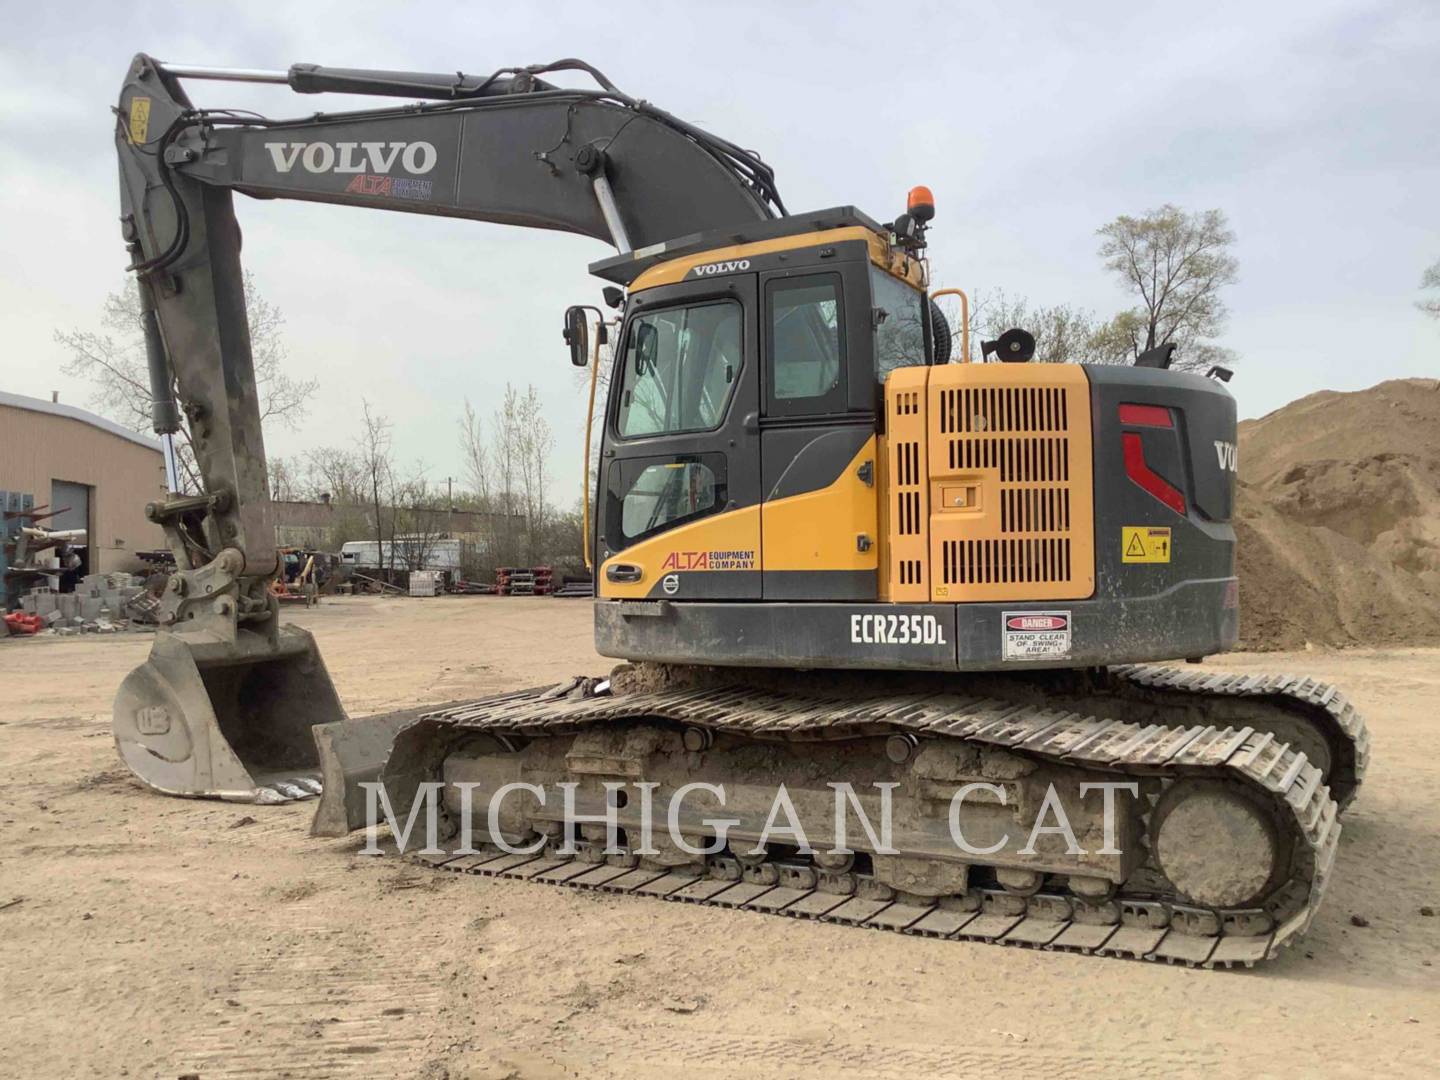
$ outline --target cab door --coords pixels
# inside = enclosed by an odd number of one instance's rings
[[[874,394],[868,361],[871,329],[865,261],[838,261],[761,274],[762,474],[763,595],[766,600],[875,600],[878,595],[877,463]]]
[[[599,472],[601,513],[596,538],[597,595],[611,599],[732,600],[759,599],[761,590],[758,320],[756,274],[742,273],[656,288],[632,295],[614,358]]]

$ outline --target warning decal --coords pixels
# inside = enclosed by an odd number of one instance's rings
[[[1167,527],[1148,527],[1124,526],[1122,530],[1122,562],[1127,563],[1171,563],[1171,529]]]
[[[130,140],[133,144],[140,145],[145,143],[147,139],[151,104],[151,98],[142,96],[136,96],[131,99],[129,115],[129,132]]]
[[[1002,659],[1019,661],[1067,658],[1071,651],[1071,613],[1067,611],[1015,611],[1002,613]]]

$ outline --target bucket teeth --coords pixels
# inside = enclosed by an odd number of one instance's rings
[[[268,786],[260,789],[260,791],[272,791],[279,797],[278,801],[296,801],[310,798],[320,795],[321,784],[312,778],[303,776],[272,780]],[[257,796],[256,802],[263,801]]]

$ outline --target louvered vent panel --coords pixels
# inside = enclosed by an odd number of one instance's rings
[[[1073,365],[949,365],[933,369],[929,385],[930,548],[933,598],[940,601],[1046,600],[1089,597],[1094,585],[1093,514],[1089,388],[1083,370]]]
[[[929,551],[929,487],[927,441],[927,404],[926,383],[931,368],[900,368],[891,373],[886,384],[886,520],[887,524],[886,555],[888,598],[895,602],[927,602],[930,598]]]

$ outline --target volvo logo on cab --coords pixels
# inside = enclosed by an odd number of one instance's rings
[[[749,259],[742,259],[702,265],[692,268],[691,273],[697,277],[701,277],[745,271],[749,269],[751,264]]]
[[[310,173],[368,173],[386,175],[398,163],[407,173],[423,176],[435,167],[438,157],[435,145],[426,141],[411,142],[268,142],[264,144],[278,173],[289,173],[298,164]]]
[[[914,614],[851,614],[850,619],[851,642],[857,644],[936,645],[945,645],[944,626],[935,616]]]

